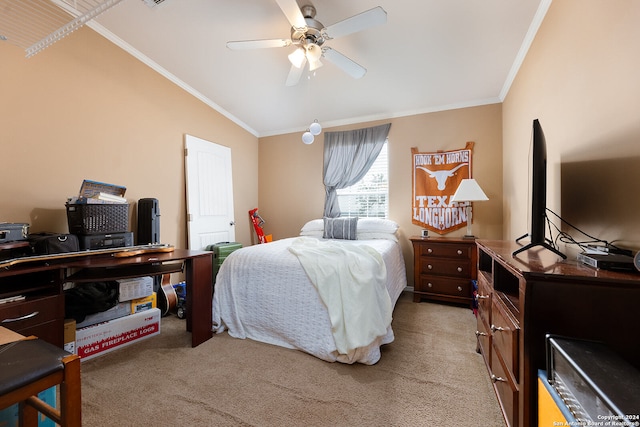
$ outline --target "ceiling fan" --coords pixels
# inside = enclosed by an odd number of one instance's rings
[[[286,81],[286,86],[292,86],[297,84],[308,62],[309,70],[313,71],[322,66],[320,58],[324,58],[335,65],[354,78],[358,79],[366,75],[366,69],[341,53],[327,46],[323,46],[325,41],[344,36],[386,23],[387,15],[386,11],[379,6],[348,18],[326,27],[315,19],[316,10],[313,5],[298,6],[296,0],[275,0],[291,24],[291,34],[290,39],[278,39],[231,41],[227,42],[227,48],[237,50],[295,46],[295,50],[288,56],[292,65]]]

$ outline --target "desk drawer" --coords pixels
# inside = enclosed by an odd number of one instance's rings
[[[28,300],[4,304],[0,309],[0,325],[17,332],[51,321],[64,319],[64,295],[54,295]]]

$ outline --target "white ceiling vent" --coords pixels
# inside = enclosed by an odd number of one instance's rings
[[[144,3],[151,8],[153,8],[159,5],[165,1],[167,0],[143,0]]]
[[[27,57],[30,57],[76,30],[100,14],[123,0],[0,0],[0,40],[11,43],[25,49]]]

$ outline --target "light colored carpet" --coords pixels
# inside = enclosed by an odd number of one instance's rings
[[[190,334],[185,332],[185,321],[174,316],[163,318],[160,335],[83,363],[82,370],[83,426],[434,426],[505,426],[483,359],[475,350],[475,317],[470,309],[434,303],[413,303],[411,294],[406,293],[401,296],[394,312],[393,326],[397,340],[383,348],[381,360],[374,366],[328,363],[304,353],[248,340],[234,339],[223,333],[195,348],[190,348]]]

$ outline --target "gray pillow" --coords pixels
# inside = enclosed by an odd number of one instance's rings
[[[358,219],[357,217],[333,218],[328,218],[324,217],[324,232],[323,237],[327,239],[334,239],[355,240],[357,237],[357,223]]]

